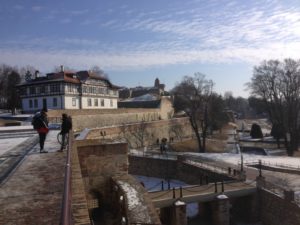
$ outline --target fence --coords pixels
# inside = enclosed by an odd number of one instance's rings
[[[71,225],[73,224],[71,212],[72,201],[71,196],[72,196],[71,189],[71,158],[72,140],[69,139],[71,139],[73,135],[72,131],[71,130],[69,137],[68,143],[69,143],[67,151],[67,156],[65,172],[64,188],[62,205],[61,218],[60,225]]]

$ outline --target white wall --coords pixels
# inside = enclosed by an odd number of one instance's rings
[[[96,106],[94,105],[94,101],[95,97],[90,97],[92,98],[88,97],[83,97],[82,100],[82,108],[85,109],[97,109],[106,108],[110,109],[113,108],[117,108],[117,99],[112,99],[113,103],[113,105],[111,108],[110,103],[110,99],[104,98],[97,98],[98,100],[98,106]],[[92,105],[90,106],[88,106],[88,99],[90,98],[92,101]],[[104,106],[101,106],[101,99],[104,99]]]
[[[65,109],[79,109],[80,105],[79,98],[78,96],[65,96],[64,99],[64,103]],[[73,105],[73,98],[76,99],[76,103],[74,107]]]
[[[39,110],[43,108],[43,99],[47,99],[47,108],[50,109],[60,109],[62,108],[60,107],[64,105],[61,105],[63,103],[60,96],[50,96],[46,97],[34,97],[30,98],[22,99],[22,107],[24,111],[35,111]],[[57,100],[57,106],[54,106],[53,103],[53,98],[56,98]],[[37,99],[38,103],[37,107],[35,107],[34,102],[35,99]],[[29,101],[32,100],[32,108],[29,107]]]

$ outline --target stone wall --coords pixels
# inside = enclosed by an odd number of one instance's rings
[[[300,223],[300,210],[299,206],[295,203],[287,199],[285,199],[272,193],[262,189],[259,189],[258,194],[259,192],[260,204],[261,220],[264,225],[299,225]]]
[[[177,178],[189,184],[200,184],[201,180],[203,181],[201,182],[206,182],[206,181],[210,183],[217,182],[232,180],[233,180],[233,178],[225,175],[226,174],[221,174],[213,172],[209,170],[203,169],[193,165],[188,164],[183,162],[184,163],[178,163],[177,168]]]
[[[126,143],[104,144],[100,144],[98,140],[86,140],[82,141],[76,141],[77,147],[78,156],[82,177],[84,181],[85,189],[87,196],[88,208],[96,208],[95,205],[95,201],[99,201],[103,204],[109,204],[111,191],[110,188],[110,181],[111,177],[120,174],[128,174],[128,170],[127,145]]]
[[[90,220],[87,202],[86,195],[85,187],[83,182],[83,178],[81,172],[78,155],[76,143],[74,142],[73,135],[69,135],[69,149],[71,156],[71,172],[72,176],[71,181],[72,205],[71,209],[72,211],[72,216],[74,225],[91,225]]]
[[[233,180],[233,178],[225,175],[226,174],[220,174],[191,165],[180,161],[163,159],[151,158],[135,156],[129,155],[129,173],[134,175],[138,175],[154,177],[159,177],[163,179],[177,179],[185,182],[189,184],[200,184],[202,181],[203,185],[206,181],[211,182],[217,182],[229,180]]]
[[[160,140],[164,137],[169,140],[171,136],[175,140],[179,140],[187,137],[191,137],[193,133],[188,118],[176,118],[178,119],[163,120],[147,122],[129,124],[117,126],[104,127],[100,128],[91,129],[86,137],[88,139],[97,139],[102,138],[101,133],[105,132],[105,139],[118,140],[125,140],[129,143],[130,147],[137,148],[135,147],[148,146],[155,145],[158,138]],[[143,136],[143,140],[141,141],[142,136]]]
[[[160,221],[159,217],[146,189],[133,177],[129,175],[123,174],[125,175],[114,176],[112,179],[112,184],[113,196],[112,200],[114,205],[119,205],[119,208],[114,216],[118,218],[117,220],[120,222],[125,220],[127,224],[154,224],[159,225]]]
[[[124,108],[120,109],[79,109],[81,110],[76,109],[56,110],[49,110],[47,114],[48,114],[49,117],[61,117],[62,113],[66,113],[69,115],[73,116],[90,115],[109,114],[114,114],[139,113],[158,112],[161,110],[159,109],[127,109]]]
[[[177,161],[175,160],[168,160],[151,158],[135,156],[130,155],[128,159],[129,159],[129,174],[146,176],[153,177],[159,177],[163,179],[176,179],[177,177]]]

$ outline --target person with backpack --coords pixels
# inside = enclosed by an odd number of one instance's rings
[[[49,151],[44,150],[44,145],[46,138],[46,136],[49,131],[48,125],[47,108],[43,108],[41,111],[41,112],[36,113],[32,121],[33,128],[37,131],[39,135],[40,153],[46,153]]]
[[[72,127],[72,121],[71,117],[70,117],[65,113],[63,113],[62,116],[62,121],[60,134],[62,135],[62,139],[60,151],[59,149],[58,152],[62,152],[65,147],[66,140],[66,136],[69,132]]]

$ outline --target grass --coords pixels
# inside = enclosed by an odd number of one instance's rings
[[[223,134],[215,134],[208,138],[206,140],[206,152],[215,152],[217,153],[224,152],[225,147],[227,143],[227,135]],[[187,139],[189,140],[184,140],[180,142],[173,143],[172,142],[171,147],[174,151],[181,152],[198,152],[198,143],[196,139]]]

